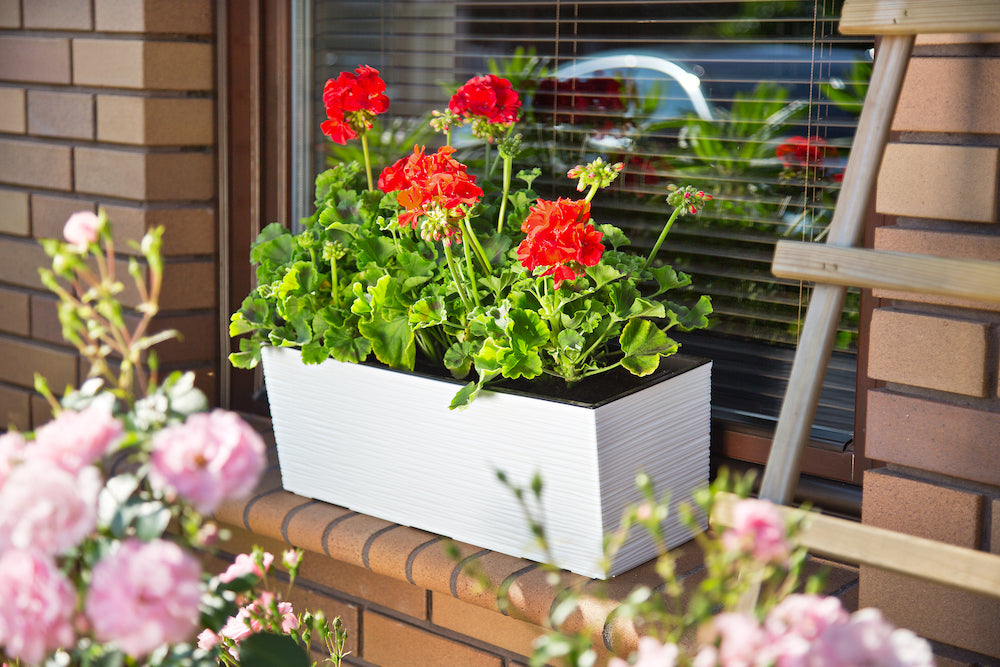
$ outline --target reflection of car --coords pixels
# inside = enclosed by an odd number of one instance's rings
[[[642,125],[694,115],[707,121],[717,116],[716,109],[729,109],[738,94],[748,94],[762,82],[775,82],[787,91],[789,100],[820,100],[822,83],[840,87],[850,79],[855,63],[871,59],[866,51],[790,44],[728,44],[723,45],[686,45],[674,49],[607,51],[584,57],[557,68],[555,78],[541,84],[533,99],[533,108],[543,113],[547,109],[561,110],[564,105],[551,96],[568,91],[574,94],[587,94],[586,83],[594,79],[619,82],[622,101],[617,117]],[[853,117],[832,105],[824,105],[821,120],[834,126],[853,125]],[[614,113],[605,115],[610,120]]]

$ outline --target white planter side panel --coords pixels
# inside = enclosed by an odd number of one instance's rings
[[[543,497],[547,532],[558,565],[593,578],[607,575],[599,566],[605,525],[615,525],[625,506],[634,501],[634,473],[643,468],[657,479],[659,490],[678,489],[681,497],[708,480],[708,365],[596,410],[526,397],[486,392],[463,411],[450,411],[447,407],[459,385],[369,366],[329,361],[319,365],[304,365],[296,348],[263,348],[264,369],[284,488],[291,492],[507,554],[539,560],[544,556],[534,547],[527,522],[512,493],[496,479],[496,470],[503,470],[514,483],[524,486],[539,471],[545,484]],[[612,575],[656,556],[650,545],[634,539],[613,566]],[[615,438],[614,453],[604,453],[596,442],[599,435]],[[693,432],[672,438],[673,422]],[[661,393],[678,381],[692,386]],[[694,409],[695,393],[705,404]],[[685,532],[675,543],[688,539]]]

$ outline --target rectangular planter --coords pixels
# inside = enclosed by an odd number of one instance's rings
[[[634,482],[639,470],[653,477],[659,495],[669,493],[673,504],[688,500],[693,489],[708,484],[711,362],[677,355],[662,361],[678,369],[659,381],[605,403],[584,405],[499,391],[484,392],[465,410],[451,411],[447,408],[460,383],[363,364],[348,364],[330,360],[318,365],[304,365],[296,348],[264,348],[263,363],[283,484],[287,491],[510,555],[543,561],[544,556],[533,543],[528,523],[512,492],[499,482],[495,472],[502,469],[513,483],[525,487],[537,471],[544,481],[543,508],[546,528],[557,565],[585,576],[602,578],[624,572],[656,556],[655,548],[640,530],[634,531],[607,572],[601,565],[604,534],[616,529],[626,507],[640,500]],[[670,547],[679,545],[691,537],[672,512],[664,528]]]

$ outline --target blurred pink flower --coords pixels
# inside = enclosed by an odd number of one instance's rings
[[[257,564],[251,555],[243,553],[238,555],[233,562],[219,577],[220,581],[227,583],[239,577],[252,573],[262,578],[269,569],[274,557],[270,552],[263,552],[262,557],[263,571]]]
[[[784,599],[769,612],[764,622],[764,627],[767,640],[766,654],[775,660],[778,667],[795,667],[809,664],[808,659],[817,641],[830,628],[847,622],[849,616],[843,609],[839,599],[832,596],[793,594]]]
[[[730,551],[752,554],[754,558],[763,563],[785,563],[790,555],[790,547],[786,538],[786,526],[781,516],[773,505],[768,501],[753,499],[743,499],[733,507],[733,526],[722,533],[721,540],[724,547]]]
[[[756,664],[756,658],[765,642],[764,633],[758,621],[750,615],[732,612],[716,614],[712,622],[715,635],[718,640],[718,660],[723,667],[749,667]]]
[[[48,555],[59,554],[76,545],[96,526],[97,499],[103,484],[99,471],[91,465],[74,474],[43,461],[28,461],[15,466],[0,491],[0,550],[7,548],[34,549]]]
[[[44,460],[73,473],[95,462],[107,453],[121,438],[124,432],[122,423],[112,415],[109,409],[93,405],[79,412],[68,410],[61,411],[56,418],[36,430],[34,442],[26,449],[25,458]]]
[[[72,585],[60,572],[52,560],[36,552],[14,549],[0,552],[0,606],[0,643],[8,657],[19,659],[28,664],[40,664],[46,655],[58,648],[71,647],[75,639],[72,623],[77,598]]]
[[[71,215],[66,222],[64,226],[63,233],[65,240],[69,243],[81,247],[85,247],[94,242],[98,239],[100,226],[100,220],[98,216],[92,212],[88,211],[79,211]]]
[[[817,644],[814,658],[822,664],[839,665],[875,665],[893,667],[929,667],[934,664],[932,652],[928,643],[908,630],[896,628],[885,620],[877,609],[867,608],[856,612],[843,622],[828,629]]]
[[[198,648],[207,651],[215,647],[219,643],[220,637],[211,630],[206,628],[197,636],[197,644]]]
[[[674,644],[662,644],[654,638],[646,636],[640,638],[638,642],[637,657],[634,667],[674,667],[679,651],[678,647]],[[619,658],[614,658],[608,662],[608,667],[628,667],[628,663]]]
[[[12,470],[15,464],[21,460],[26,444],[24,436],[17,432],[13,431],[0,435],[0,488],[1,488]]]
[[[201,569],[197,560],[178,545],[165,540],[156,540],[146,543],[134,538],[122,542],[118,550],[100,560],[93,569],[92,583],[85,602],[85,612],[99,641],[113,642],[128,655],[141,658],[163,644],[185,641],[193,635],[198,623],[201,592]]]
[[[230,639],[237,645],[248,637],[265,629],[262,624],[260,618],[268,615],[273,604],[280,619],[281,631],[286,634],[300,626],[290,602],[276,602],[273,593],[265,591],[255,600],[241,608],[235,616],[229,618],[227,622],[219,632],[218,637],[224,637]],[[230,653],[238,659],[238,651],[231,649]]]
[[[208,413],[194,414],[183,424],[163,429],[154,436],[149,481],[154,488],[169,494],[175,493],[191,503],[201,514],[210,514],[225,498],[245,496],[255,487],[265,466],[265,446],[260,436],[235,413],[216,409]]]

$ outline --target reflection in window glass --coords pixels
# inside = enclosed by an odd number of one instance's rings
[[[392,102],[373,147],[376,162],[384,166],[410,152],[414,143],[438,143],[425,122],[431,109],[444,109],[452,92],[470,77],[491,72],[511,80],[525,101],[520,128],[526,142],[519,166],[541,166],[544,172],[533,188],[546,196],[574,194],[565,170],[598,154],[626,165],[613,191],[595,200],[594,219],[623,227],[639,253],[650,249],[662,224],[667,183],[694,184],[716,197],[702,216],[678,220],[660,256],[693,276],[697,291],[711,294],[716,313],[711,331],[684,339],[685,351],[715,358],[715,401],[722,417],[767,421],[776,413],[807,297],[804,286],[778,281],[768,271],[776,239],[822,240],[829,222],[871,67],[871,44],[835,33],[842,0],[598,2],[554,1],[312,0],[312,89],[319,93],[327,78],[365,63],[379,69]],[[852,426],[857,297],[853,295],[841,326],[836,354],[821,403],[818,435],[843,444]],[[349,157],[359,146],[332,146],[317,132],[324,113],[317,94],[312,102],[316,170],[331,156]],[[476,141],[467,130],[452,137],[457,149]]]

